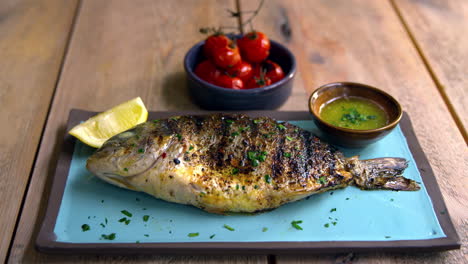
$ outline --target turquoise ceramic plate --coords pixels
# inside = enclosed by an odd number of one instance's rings
[[[48,217],[53,218],[45,221],[45,225],[49,222],[48,233],[38,240],[39,249],[44,241],[51,243],[62,250],[89,251],[89,245],[93,244],[95,249],[101,247],[110,252],[127,248],[129,252],[161,246],[168,247],[182,245],[207,245],[201,249],[214,249],[213,245],[222,245],[251,244],[253,248],[260,245],[269,244],[275,245],[271,249],[284,245],[290,248],[293,244],[308,244],[326,248],[328,244],[344,243],[341,248],[364,247],[366,243],[375,242],[374,247],[388,248],[401,246],[402,241],[415,243],[419,241],[448,241],[447,230],[451,236],[453,231],[443,227],[440,220],[441,213],[435,207],[427,186],[436,182],[429,181],[422,174],[410,149],[401,127],[397,127],[385,138],[374,144],[360,150],[342,149],[346,156],[360,155],[362,159],[381,157],[403,157],[410,161],[404,176],[420,183],[422,190],[415,192],[376,191],[362,191],[355,186],[311,196],[301,201],[285,205],[273,211],[254,215],[218,215],[207,213],[194,207],[166,202],[144,194],[119,188],[106,183],[91,175],[85,168],[86,160],[95,150],[79,142],[75,142],[69,164],[61,172],[62,185],[60,191],[63,195],[54,194],[56,211],[48,210]],[[296,120],[290,122],[313,132],[316,128],[311,120]],[[293,227],[292,221],[301,221],[302,231]],[[305,114],[291,113],[291,120]],[[437,197],[438,201],[444,209],[442,198]],[[269,251],[262,246],[257,252]],[[43,249],[47,251],[50,247],[43,245]],[[267,114],[275,117],[274,111]],[[41,233],[46,232],[44,226]],[[81,114],[82,120],[87,119]]]

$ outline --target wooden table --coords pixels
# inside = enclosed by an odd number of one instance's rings
[[[255,27],[288,46],[296,55],[299,70],[291,98],[279,110],[307,110],[307,96],[321,84],[342,80],[368,83],[389,92],[399,100],[412,119],[417,136],[434,170],[452,218],[463,243],[461,250],[438,253],[411,253],[401,254],[379,253],[326,255],[306,257],[263,256],[237,257],[171,257],[149,256],[140,257],[54,256],[38,253],[34,248],[34,242],[47,204],[52,175],[65,131],[64,127],[71,107],[99,111],[140,95],[150,110],[198,110],[187,96],[182,60],[189,47],[204,38],[197,31],[202,26],[237,25],[237,20],[227,16],[226,8],[235,10],[237,1],[185,0],[98,1],[86,0],[1,0],[0,5],[0,100],[3,109],[0,113],[0,148],[0,212],[0,261],[15,263],[155,262],[160,263],[309,263],[467,263],[468,219],[467,173],[468,169],[467,133],[468,123],[468,1],[462,0],[367,0],[296,0],[290,1],[268,0],[254,23]],[[254,1],[239,0],[243,10],[253,10],[258,3]]]

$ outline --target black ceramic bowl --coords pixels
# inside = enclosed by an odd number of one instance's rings
[[[187,74],[188,87],[192,98],[196,104],[205,109],[212,110],[246,110],[275,109],[281,106],[287,100],[291,93],[293,82],[296,72],[296,62],[293,54],[284,46],[274,41],[270,40],[271,45],[269,59],[279,64],[285,73],[285,77],[280,81],[264,87],[251,89],[239,90],[224,88],[207,82],[195,75],[194,70],[197,65],[204,60],[203,49],[204,41],[199,42],[188,51],[184,59],[184,67]]]

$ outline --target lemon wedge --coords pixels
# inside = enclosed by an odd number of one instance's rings
[[[102,146],[104,142],[113,136],[146,121],[148,116],[148,112],[140,97],[138,97],[114,107],[93,117],[71,129],[69,133],[77,138],[84,143],[92,147],[98,148]]]

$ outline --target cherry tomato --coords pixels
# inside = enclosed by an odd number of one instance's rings
[[[256,31],[253,31],[240,38],[237,42],[243,58],[248,61],[252,63],[259,63],[267,58],[269,54],[270,46],[270,41],[264,33]]]
[[[205,60],[197,65],[195,69],[195,74],[202,79],[206,81],[214,84],[216,79],[223,73],[218,69],[215,66],[211,61],[207,60]]]
[[[239,89],[239,90],[244,88],[244,86],[243,82],[240,78],[236,77],[232,77],[226,74],[222,74],[216,79],[215,84],[222,87],[235,89]]]
[[[232,45],[227,45],[229,46],[215,48],[212,52],[212,56],[211,58],[214,64],[219,67],[223,69],[225,69],[233,67],[238,64],[241,60],[241,57],[238,49],[236,45],[232,43]]]
[[[228,69],[227,71],[229,75],[233,76],[238,77],[243,81],[245,82],[249,80],[253,75],[253,69],[252,65],[247,62],[243,61],[242,61],[233,67]]]
[[[285,75],[281,67],[276,63],[270,60],[266,60],[259,65],[259,67],[255,67],[253,75],[259,77],[260,75],[260,71],[264,72],[266,77],[270,79],[272,83],[278,82],[279,80],[283,79]]]
[[[268,77],[264,76],[259,78],[254,76],[254,77],[249,80],[246,84],[245,87],[248,89],[263,87],[272,84],[272,82]]]
[[[203,46],[205,56],[208,58],[212,58],[212,54],[215,49],[215,48],[226,47],[233,41],[223,34],[215,34],[210,36],[205,40],[204,48]]]

